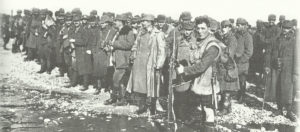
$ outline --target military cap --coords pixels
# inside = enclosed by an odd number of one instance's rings
[[[235,20],[232,18],[229,19],[230,23],[234,23]]]
[[[32,10],[32,14],[39,14],[40,10],[37,8],[33,8]]]
[[[46,9],[41,9],[40,12],[40,14],[45,15],[49,14],[48,13],[48,10]]]
[[[264,22],[261,20],[257,20],[256,23],[256,27],[259,28],[264,27]]]
[[[92,10],[90,13],[90,15],[97,15],[97,11],[96,10]]]
[[[63,14],[65,13],[65,10],[62,8],[61,7],[58,11]]]
[[[73,19],[73,17],[71,13],[69,12],[68,11],[65,15],[66,20],[68,21],[72,21]]]
[[[196,25],[192,22],[187,22],[189,23],[183,23],[183,28],[186,30],[193,30],[195,26]]]
[[[297,19],[293,19],[290,21],[292,21],[294,26],[297,26]]]
[[[89,18],[89,16],[88,15],[84,15],[80,18],[82,18],[82,20],[88,20]]]
[[[52,17],[53,16],[53,12],[49,10],[48,10],[47,14]]]
[[[232,23],[228,20],[223,20],[221,23],[221,27],[224,27],[232,25]]]
[[[268,17],[269,22],[271,20],[276,20],[276,15],[272,14],[271,13]]]
[[[161,15],[161,14],[157,16],[157,22],[160,23],[165,23],[166,21],[166,16],[165,15]]]
[[[180,14],[180,19],[185,20],[191,20],[192,18],[191,13],[186,11],[184,12],[182,12],[181,16]]]
[[[166,22],[170,24],[170,23],[174,22],[173,21],[171,17],[167,17],[166,20]]]
[[[17,13],[22,13],[22,10],[17,10]]]
[[[74,16],[73,17],[73,21],[80,21],[81,20],[81,16],[80,15],[76,15]]]
[[[24,14],[28,15],[29,13],[30,15],[30,10],[25,9],[24,12]]]
[[[55,11],[54,15],[56,16],[54,17],[58,17],[60,14],[60,12],[59,11]]]
[[[210,26],[211,30],[215,30],[215,31],[219,29],[220,29],[220,25],[219,22],[213,19],[210,21]]]
[[[285,16],[284,15],[280,15],[279,18],[279,20],[284,21],[285,20]]]
[[[141,21],[154,21],[155,18],[154,15],[150,14],[144,14],[142,18],[141,17]]]
[[[115,20],[123,21],[127,21],[127,16],[124,14],[117,14]]]
[[[102,15],[102,17],[100,19],[100,23],[111,22],[113,22],[112,18],[107,15]]]
[[[81,10],[78,8],[74,8],[71,13],[74,15],[78,15],[81,16],[82,14]]]
[[[131,12],[127,12],[123,14],[126,16],[127,20],[131,20],[133,17]]]
[[[292,21],[286,20],[284,21],[282,26],[284,27],[282,28],[291,28],[295,25],[294,24]]]
[[[236,24],[246,24],[249,23],[245,20],[247,19],[242,18],[238,18],[236,22]]]
[[[131,21],[134,23],[138,23],[140,20],[140,16],[139,15],[135,15],[132,19]]]
[[[89,19],[87,19],[91,22],[95,22],[97,20],[96,16],[89,16]]]
[[[102,16],[106,15],[111,18],[115,18],[115,13],[109,12],[103,12]]]

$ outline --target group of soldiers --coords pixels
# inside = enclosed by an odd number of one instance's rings
[[[50,73],[56,66],[59,70],[59,77],[68,76],[70,83],[66,88],[71,88],[77,85],[83,85],[79,90],[86,91],[91,84],[96,89],[95,94],[99,94],[103,88],[112,95],[103,103],[107,105],[121,106],[129,103],[137,105],[139,109],[134,113],[141,114],[149,110],[153,116],[158,109],[160,97],[168,96],[170,92],[168,87],[173,87],[174,101],[173,107],[175,116],[178,121],[188,122],[193,119],[192,111],[201,109],[203,121],[208,124],[213,124],[215,114],[224,115],[231,112],[231,96],[236,93],[238,102],[243,104],[245,95],[247,77],[266,81],[257,81],[257,85],[266,86],[264,100],[277,102],[278,114],[283,115],[284,106],[287,111],[286,117],[293,121],[297,120],[292,111],[295,89],[294,85],[296,72],[295,59],[295,53],[297,26],[297,20],[285,20],[285,16],[280,16],[279,23],[275,24],[276,16],[272,14],[268,16],[268,22],[257,21],[256,30],[248,24],[247,20],[243,18],[224,20],[220,22],[206,15],[197,17],[193,20],[190,12],[182,12],[178,21],[164,15],[141,14],[133,16],[131,12],[116,15],[111,12],[104,12],[100,18],[96,10],[92,10],[89,15],[83,15],[80,9],[76,8],[69,12],[62,9],[55,11],[54,16],[51,10],[34,8],[30,10],[24,10],[24,17],[21,10],[17,10],[17,15],[12,17],[4,16],[1,30],[5,49],[10,38],[15,36],[16,40],[12,47],[13,52],[25,52],[27,56],[24,61],[36,61],[41,67],[38,73]]]

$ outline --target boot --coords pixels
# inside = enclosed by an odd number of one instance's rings
[[[247,83],[243,82],[241,83],[240,84],[240,88],[241,88],[239,92],[238,99],[238,103],[241,104],[244,102],[245,92],[246,88],[246,84]]]
[[[36,73],[40,73],[39,74],[46,72],[46,70],[42,70],[41,68],[41,70]]]
[[[231,97],[229,93],[226,93],[222,95],[223,97],[221,98],[223,98],[221,102],[222,104],[221,105],[221,109],[219,113],[217,114],[220,116],[229,114],[231,111]]]
[[[125,98],[122,98],[118,100],[114,105],[115,106],[126,106],[128,104]]]
[[[84,91],[88,90],[89,80],[88,81],[89,77],[88,75],[84,75],[83,78],[83,87],[80,89],[78,90]]]
[[[105,105],[110,105],[116,103],[117,101],[116,95],[112,94],[111,93],[111,98],[105,101],[104,104]]]
[[[156,113],[156,104],[157,98],[153,97],[152,96],[150,104],[150,108],[148,109],[150,109],[150,113],[151,115],[155,115]]]
[[[292,105],[290,104],[288,105],[287,106],[287,111],[286,118],[290,119],[292,122],[297,122],[297,117],[296,116],[292,111]]]
[[[114,104],[117,100],[118,99],[113,99],[111,98],[107,100],[104,102],[104,105],[109,105]]]
[[[139,115],[140,114],[147,112],[148,107],[146,101],[147,97],[146,99],[146,95],[142,94],[136,96],[138,97],[136,98],[138,102],[138,108],[139,106],[138,111],[137,109],[134,113]]]
[[[101,80],[96,80],[93,86],[95,89],[94,95],[96,95],[100,94],[101,90],[101,88],[100,90],[101,84],[99,84],[99,81]],[[100,85],[100,86],[99,87],[99,85]]]
[[[281,104],[277,104],[278,110],[275,111],[273,115],[274,116],[283,115],[283,108]]]

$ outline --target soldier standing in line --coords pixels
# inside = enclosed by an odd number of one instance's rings
[[[39,15],[40,10],[36,8],[33,8],[32,11],[32,18],[29,31],[30,31],[30,36],[29,34],[28,43],[27,41],[26,46],[28,50],[28,54],[26,58],[25,57],[25,61],[30,61],[37,58],[38,42],[40,33],[39,35],[38,30],[41,26],[42,25],[40,16]]]
[[[27,56],[28,52],[28,51],[26,47],[26,44],[28,40],[30,33],[31,16],[31,14],[30,10],[25,9],[24,11],[24,15],[23,19],[24,23],[23,40],[23,44],[22,42],[23,47],[23,51],[27,52],[26,53]]]
[[[271,76],[277,76],[276,73],[270,70],[271,64],[271,58],[272,52],[271,54],[272,48],[275,44],[277,39],[280,35],[281,33],[281,29],[275,24],[276,18],[277,17],[273,14],[270,14],[268,17],[268,22],[266,26],[265,25],[265,29],[260,35],[259,33],[260,39],[265,45],[264,46],[265,51],[264,54],[264,70],[266,74],[267,72],[269,73],[265,76],[267,80],[265,86],[266,86],[265,95],[265,100],[268,101],[275,101],[276,99],[276,88],[271,86],[271,84],[275,82],[274,78]]]
[[[175,39],[175,45],[180,45],[183,47],[178,48],[179,50],[188,49],[188,45],[194,43],[195,43],[196,39],[195,38],[195,34],[188,31],[190,27],[188,25],[193,22],[191,22],[192,17],[190,12],[182,12],[179,19],[179,25],[176,27],[171,31],[166,39],[167,44],[166,47],[166,53],[167,57],[162,72],[164,78],[163,80],[164,84],[163,84],[166,89],[171,84],[168,84],[169,80],[169,63],[170,63],[169,59],[172,53],[172,46]],[[184,112],[187,105],[188,105],[188,101],[187,99],[188,95],[188,91],[180,92],[176,90],[174,90],[174,110],[176,118],[183,121],[187,118]],[[188,29],[184,29],[183,26],[189,27]],[[182,54],[178,54],[179,56],[182,55],[186,55],[181,53]],[[182,59],[187,59],[183,57],[182,57]],[[186,40],[184,39],[186,36]]]
[[[100,85],[105,88],[105,92],[107,92],[113,88],[113,75],[115,70],[114,65],[110,62],[109,57],[111,54],[111,52],[104,49],[107,49],[106,43],[113,40],[114,36],[115,35],[117,31],[116,30],[113,26],[113,16],[108,16],[110,15],[103,13],[105,14],[101,17],[100,21],[101,37],[101,44],[102,48],[105,52],[108,58],[107,62],[102,62],[108,64],[107,67],[107,73],[105,76],[105,81]]]
[[[106,45],[110,45],[111,49],[114,53],[112,54],[111,59],[113,63],[115,66],[115,71],[113,77],[113,87],[110,100],[104,101],[106,105],[110,104],[115,103],[115,105],[126,105],[127,103],[126,98],[125,100],[126,87],[121,87],[122,79],[129,67],[129,57],[131,53],[131,49],[133,44],[134,44],[134,35],[132,29],[125,22],[129,19],[123,14],[121,15],[117,15],[115,19],[115,24],[118,31],[114,37],[114,39]]]
[[[71,54],[73,49],[72,48],[69,41],[70,34],[73,32],[74,28],[73,21],[72,23],[73,18],[72,14],[69,12],[68,11],[65,15],[65,22],[62,28],[59,33],[62,38],[61,42],[62,44],[60,48],[60,53],[62,56],[62,70],[60,71],[66,71],[69,78],[71,81],[72,67],[72,56]],[[73,85],[64,86],[67,88],[75,86],[74,82]]]
[[[36,72],[38,73],[42,73],[46,72],[49,74],[51,74],[51,70],[53,69],[54,46],[53,42],[55,35],[55,29],[56,31],[55,23],[53,19],[49,14],[49,12],[47,9],[43,9],[42,11],[41,9],[41,14],[47,15],[46,16],[46,18],[42,21],[42,25],[39,30],[40,38],[39,37],[39,42],[40,48],[39,46],[38,54],[40,59],[41,65],[40,71]]]
[[[2,23],[1,21],[1,35],[3,36],[1,36],[3,40],[4,44],[3,43],[3,48],[4,50],[8,50],[8,48],[6,46],[9,41],[10,37],[9,24],[9,15],[3,14],[2,18],[1,19]]]
[[[295,77],[296,71],[296,65],[294,57],[296,48],[296,39],[295,32],[292,31],[293,23],[290,21],[284,21],[283,25],[282,26],[283,29],[281,34],[279,38],[277,39],[275,44],[272,48],[271,63],[272,64],[270,68],[272,72],[272,73],[276,73],[277,76],[272,76],[272,80],[276,79],[275,83],[271,83],[272,87],[275,87],[276,95],[276,100],[278,107],[278,111],[274,114],[278,114],[283,115],[283,108],[285,107],[287,111],[286,117],[292,121],[295,122],[297,118],[296,119],[296,115],[292,112],[292,107],[296,90],[296,87],[294,87],[294,82],[297,81]]]
[[[277,25],[281,30],[282,28],[283,22],[286,20],[284,15],[280,15],[279,18],[279,23],[278,21]]]
[[[223,55],[221,61],[223,62],[218,64],[220,77],[218,78],[220,82],[221,96],[221,100],[219,106],[220,111],[217,115],[225,115],[230,113],[231,111],[231,96],[232,92],[237,92],[240,88],[240,86],[238,76],[238,71],[237,66],[234,59],[234,56],[236,52],[237,45],[237,41],[232,30],[232,25],[229,20],[225,20],[221,22],[221,27],[222,37],[221,41],[226,45],[226,48],[224,48]]]
[[[79,81],[78,82],[79,77],[83,77],[83,87],[80,88],[81,91],[84,91],[88,89],[89,81],[89,77],[92,72],[91,48],[91,46],[87,44],[88,39],[88,35],[87,31],[84,27],[81,22],[82,20],[81,15],[75,15],[73,18],[73,22],[75,27],[69,35],[69,40],[71,48],[72,63],[71,68],[71,86],[73,86],[77,85]],[[75,10],[73,10],[75,14],[82,14],[79,8]]]
[[[89,16],[87,15],[83,15],[82,18],[82,22],[81,22],[83,27],[85,28],[83,29],[88,29],[89,27],[89,23],[88,22]]]
[[[14,44],[12,46],[12,52],[15,53],[20,52],[20,45],[21,45],[23,40],[22,35],[23,30],[24,32],[24,21],[21,15],[22,15],[22,10],[18,10],[17,13],[16,17],[15,15],[14,18],[14,22],[13,24],[14,28],[12,28],[16,31],[14,31],[16,39]]]
[[[262,58],[264,55],[264,49],[265,43],[261,40],[260,35],[264,30],[265,27],[264,26],[263,21],[259,20],[256,23],[256,27],[257,27],[256,31],[253,36],[253,55],[250,59],[249,75],[249,79],[251,77],[256,85],[260,87],[263,87],[263,79],[264,67],[263,65],[264,61]],[[255,74],[258,73],[258,76]]]
[[[210,21],[206,18],[200,18],[196,20],[196,29],[199,34],[199,37],[197,41],[197,45],[196,49],[191,52],[190,56],[191,56],[190,60],[191,64],[190,66],[183,66],[181,63],[176,69],[178,75],[185,76],[193,76],[194,80],[193,84],[191,87],[191,94],[189,97],[194,105],[192,108],[198,108],[201,104],[202,115],[205,128],[210,129],[215,125],[214,122],[214,102],[213,104],[214,95],[220,91],[219,82],[216,78],[216,63],[218,59],[221,52],[221,48],[217,42],[218,41],[210,31]]]
[[[138,105],[139,109],[134,113],[141,114],[147,111],[149,107],[151,115],[154,115],[156,112],[156,99],[160,96],[159,92],[161,80],[160,79],[161,67],[162,69],[165,59],[165,37],[163,32],[155,28],[154,23],[154,19],[155,17],[151,14],[145,14],[141,19],[143,27],[140,32],[134,45],[131,50],[134,52],[130,58],[134,61],[132,69],[131,78],[127,87],[128,91],[133,92],[136,96],[136,100],[138,101]],[[148,103],[147,101],[148,98]]]
[[[92,54],[93,70],[92,74],[94,83],[94,85],[93,85],[96,90],[94,94],[96,95],[100,93],[101,91],[102,85],[104,81],[104,77],[106,76],[108,64],[108,56],[103,49],[102,42],[101,40],[102,36],[101,28],[96,25],[97,18],[95,17],[97,16],[90,16],[89,21],[90,27],[88,30],[89,35],[88,43],[93,47],[91,48]]]
[[[245,95],[246,89],[246,82],[248,73],[249,65],[249,60],[252,56],[253,52],[253,41],[252,37],[248,31],[247,28],[248,27],[247,24],[248,22],[243,18],[238,18],[236,23],[237,25],[237,30],[235,34],[235,36],[237,40],[237,48],[235,54],[235,60],[237,64],[238,70],[239,79],[240,83],[240,90],[238,94],[238,97],[239,103],[242,103]]]
[[[63,57],[61,51],[61,49],[63,41],[63,37],[61,33],[61,32],[64,27],[65,19],[64,15],[64,11],[60,10],[59,10],[55,12],[56,20],[56,30],[54,40],[53,39],[55,54],[55,61],[54,59],[55,66],[57,66],[59,70],[59,75],[55,76],[58,77],[63,77],[67,70],[64,65]]]

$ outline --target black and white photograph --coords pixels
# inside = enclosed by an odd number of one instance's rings
[[[295,0],[0,0],[0,132],[300,132],[300,77],[300,36],[297,24],[300,17],[300,0]]]

